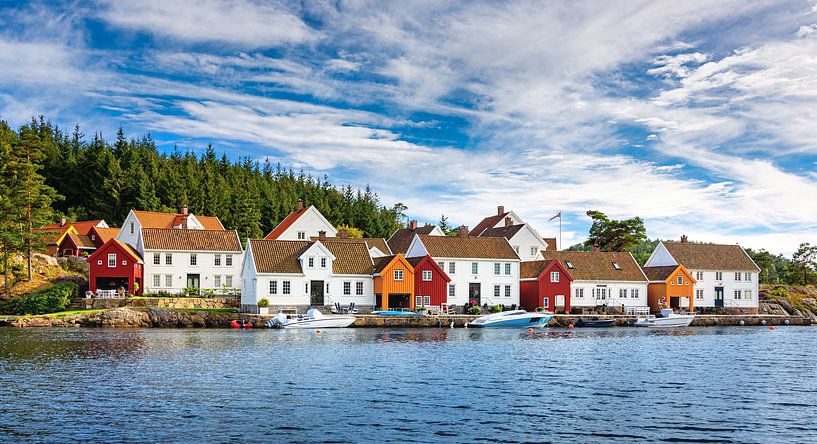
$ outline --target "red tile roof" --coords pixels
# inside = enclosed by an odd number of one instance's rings
[[[86,221],[66,222],[65,226],[73,226],[77,230],[78,234],[83,235],[87,235],[93,227],[94,227],[103,221],[101,220],[92,220],[90,221]],[[54,223],[40,227],[43,229],[59,229],[63,227],[59,223]]]
[[[134,214],[143,228],[172,228],[182,226],[184,219],[188,215],[157,212],[141,211],[133,210]],[[205,230],[225,230],[218,217],[209,216],[194,216],[201,224]]]
[[[114,238],[119,234],[120,228],[103,228],[95,227],[93,231],[97,233],[101,240],[102,245],[112,238]]]
[[[299,210],[295,210],[283,219],[270,233],[265,236],[264,240],[273,240],[277,239],[302,215],[312,206],[310,205]]]
[[[91,240],[89,236],[75,234],[70,233],[64,238],[63,243],[64,243],[66,239],[70,239],[77,248],[84,249],[96,249],[95,244]]]
[[[258,273],[302,273],[301,265],[298,259],[314,242],[306,241],[271,240],[251,240],[250,244],[255,265]],[[333,261],[332,270],[334,274],[371,274],[374,266],[364,243],[344,242],[335,242],[329,240],[320,242],[337,258]]]
[[[375,247],[386,255],[390,255],[391,251],[388,246],[386,240],[382,238],[353,238],[349,237],[345,238],[339,237],[328,237],[323,240],[335,241],[340,242],[351,242],[364,243],[370,248]],[[319,237],[315,236],[309,238],[313,241],[319,240]]]
[[[518,255],[505,238],[460,236],[441,236],[419,235],[419,237],[425,247],[428,254],[435,258],[465,258],[488,259],[519,259]]]
[[[145,228],[142,231],[145,249],[154,250],[199,251],[220,251],[241,252],[241,244],[236,231],[214,230]]]
[[[630,281],[647,282],[645,275],[630,253],[622,252],[591,252],[569,251],[543,251],[542,254],[545,260],[552,259],[557,259],[566,270],[577,280],[604,281]],[[614,263],[619,265],[619,269],[615,269]],[[568,266],[567,262],[571,263],[573,267]]]
[[[726,245],[689,242],[667,242],[663,243],[675,260],[680,264],[691,270],[723,270],[758,271],[758,268],[739,245]]]
[[[557,250],[557,239],[555,238],[543,238],[543,240],[547,245],[547,250],[551,250],[553,251]]]

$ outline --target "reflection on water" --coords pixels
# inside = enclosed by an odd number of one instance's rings
[[[350,329],[314,331],[148,330],[34,330],[0,329],[0,441],[111,441],[174,442],[243,440],[248,441],[455,441],[626,441],[649,440],[735,442],[816,441],[814,395],[817,391],[817,361],[812,352],[817,344],[817,329],[790,327],[771,332],[763,328],[695,328],[662,330],[626,328],[513,330],[447,329]]]

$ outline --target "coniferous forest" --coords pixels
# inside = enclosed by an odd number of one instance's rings
[[[359,229],[365,237],[389,237],[401,222],[404,205],[383,206],[369,186],[362,190],[330,183],[327,177],[319,178],[269,162],[261,163],[249,158],[231,160],[224,154],[218,154],[213,146],[207,146],[202,154],[176,148],[170,153],[160,152],[150,134],[131,139],[120,129],[113,141],[106,140],[98,132],[87,138],[78,126],[67,133],[41,116],[14,130],[4,121],[0,121],[0,167],[5,189],[21,194],[15,199],[11,195],[3,208],[5,220],[27,222],[27,204],[33,204],[35,214],[31,224],[34,228],[64,216],[69,220],[104,219],[110,226],[120,226],[130,209],[175,212],[183,205],[195,214],[218,216],[227,229],[236,229],[242,238],[263,236],[295,208],[299,198],[307,205],[314,205],[333,223]],[[13,179],[31,175],[36,183],[24,184]],[[33,187],[37,188],[36,196],[26,193]]]

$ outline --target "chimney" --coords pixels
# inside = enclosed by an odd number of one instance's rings
[[[303,201],[302,199],[298,199],[297,204],[297,211],[299,211],[303,210],[304,206],[303,205]]]
[[[505,214],[504,206],[498,206],[497,209],[497,215],[501,215]]]
[[[512,221],[510,217],[506,217],[505,220],[505,227],[510,227],[512,225]]]
[[[64,227],[65,226],[67,222],[65,217],[62,217],[60,220],[60,227]]]
[[[411,231],[415,231],[417,228],[417,220],[411,220],[409,224],[409,228]]]
[[[187,214],[188,216],[188,207],[186,206],[181,206],[179,209],[179,213],[186,216]]]
[[[681,243],[687,243],[688,241],[688,239],[687,235],[682,235],[681,238]]]
[[[347,237],[348,239],[348,231],[345,229],[341,229],[340,232],[340,238],[346,239]]]
[[[461,225],[458,229],[458,236],[461,237],[467,237],[468,235],[468,227],[465,225]]]
[[[326,231],[322,230],[318,232],[318,236],[319,240],[325,240],[327,236],[326,235]]]

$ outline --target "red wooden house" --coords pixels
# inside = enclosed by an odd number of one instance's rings
[[[430,256],[426,255],[421,257],[407,258],[407,261],[413,266],[415,273],[414,272],[415,287],[414,291],[415,299],[415,306],[438,307],[443,304],[447,304],[448,284],[451,279]]]
[[[94,293],[98,290],[116,290],[121,287],[125,289],[129,295],[141,295],[143,287],[143,260],[135,250],[128,245],[114,238],[110,240],[85,260],[89,263],[89,290]]]
[[[567,270],[562,266],[558,260],[537,260],[539,261],[521,262],[520,267],[520,305],[530,311],[543,306],[546,310],[570,313],[570,308],[571,283],[574,279]]]

